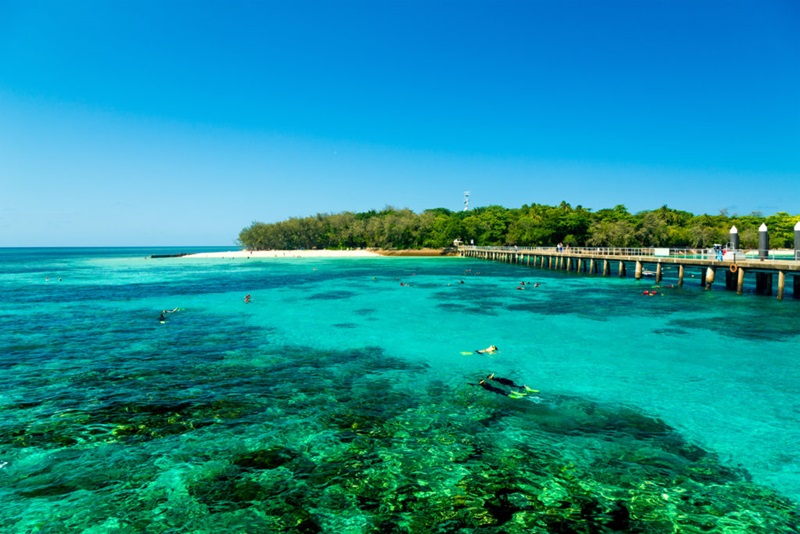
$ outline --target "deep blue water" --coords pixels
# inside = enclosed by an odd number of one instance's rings
[[[667,279],[653,297],[642,294],[653,282],[562,273],[463,258],[269,259],[149,259],[149,255],[202,251],[179,247],[164,249],[0,249],[0,527],[7,532],[472,532],[700,531],[795,532],[800,485],[800,400],[800,302],[703,289],[690,283],[675,289]],[[475,385],[492,373],[540,392],[484,382],[517,398]],[[473,352],[492,343],[501,349],[492,355]]]

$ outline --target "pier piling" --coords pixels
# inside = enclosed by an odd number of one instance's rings
[[[772,295],[772,287],[773,277],[771,273],[761,272],[755,272],[756,280],[756,293],[760,295]]]
[[[736,288],[737,294],[742,294],[743,292],[744,280],[745,271],[743,268],[739,267],[737,271],[737,283]]]
[[[715,267],[707,267],[705,275],[705,289],[708,290],[710,289],[715,279]]]
[[[726,289],[731,290],[736,290],[737,286],[737,273],[732,272],[728,269],[725,273],[725,285]]]

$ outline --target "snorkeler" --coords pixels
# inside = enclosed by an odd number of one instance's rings
[[[518,385],[512,380],[506,378],[500,377],[495,377],[495,373],[489,374],[485,380],[490,380],[495,381],[501,384],[527,392],[533,392],[535,393],[539,391],[532,389],[525,385]]]
[[[478,384],[473,384],[471,383],[468,385],[479,386],[487,390],[500,395],[507,396],[509,395],[509,392],[499,388],[493,386],[489,384],[484,380],[480,380]]]
[[[527,394],[527,392],[524,393],[519,391],[509,391],[499,388],[495,387],[491,385],[485,380],[480,380],[478,384],[469,383],[468,385],[479,386],[488,391],[504,396],[515,399],[525,397]]]
[[[499,350],[497,346],[493,345],[490,345],[490,346],[484,349],[474,351],[478,354],[482,354],[487,353],[491,354]]]
[[[248,294],[244,297],[244,302],[246,303],[250,303],[251,301],[251,296],[252,295]]]

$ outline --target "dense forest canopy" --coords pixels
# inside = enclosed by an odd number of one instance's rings
[[[465,211],[452,211],[442,208],[429,209],[418,214],[408,209],[388,208],[359,213],[320,214],[273,223],[254,222],[239,234],[239,244],[251,250],[316,248],[321,249],[365,248],[400,249],[441,248],[452,246],[455,239],[481,246],[549,246],[560,242],[571,246],[660,247],[708,247],[715,243],[728,243],[731,226],[737,226],[741,248],[756,248],[758,244],[758,229],[763,222],[767,225],[771,248],[792,248],[794,244],[794,227],[800,216],[781,212],[765,217],[757,212],[747,215],[730,215],[724,210],[717,215],[697,215],[663,206],[657,209],[632,214],[622,205],[593,212],[580,206],[574,207],[563,201],[559,206],[532,204],[513,209],[496,206],[481,207]]]

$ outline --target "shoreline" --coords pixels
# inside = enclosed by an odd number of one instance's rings
[[[364,258],[387,257],[437,257],[456,256],[445,249],[393,250],[367,249],[352,249],[350,250],[260,250],[256,251],[244,250],[236,250],[221,252],[210,252],[187,254],[180,258],[201,259],[217,258],[222,259],[255,258],[259,259],[272,258],[282,259],[291,258]]]
[[[458,255],[448,249],[442,249],[426,248],[424,249],[412,249],[392,250],[376,249],[376,253],[382,256],[403,257],[454,257]]]

